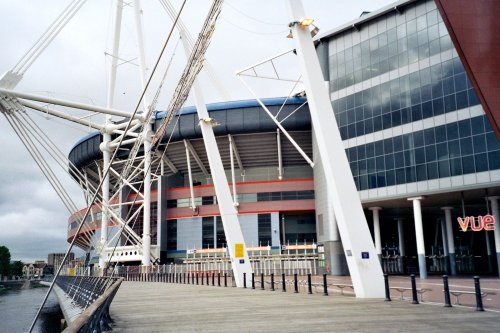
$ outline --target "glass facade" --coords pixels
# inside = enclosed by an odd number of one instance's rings
[[[344,141],[383,131],[375,141],[373,137],[364,137],[366,144],[352,146],[353,140],[346,152],[358,190],[364,190],[500,169],[500,145],[484,115],[466,113],[452,122],[438,122],[439,126],[434,125],[433,118],[468,108],[479,104],[478,98],[453,47],[451,40],[433,1],[427,0],[410,4],[400,9],[400,13],[392,12],[360,25],[357,31],[353,29],[332,37],[329,42],[329,68],[332,103],[341,136]],[[419,130],[400,130],[397,135],[385,130],[420,121]]]

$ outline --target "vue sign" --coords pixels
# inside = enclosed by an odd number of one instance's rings
[[[459,217],[457,219],[461,229],[461,231],[465,232],[468,230],[469,224],[472,231],[479,231],[484,230],[488,231],[495,230],[495,218],[491,215],[486,215],[484,216],[478,216],[477,218],[473,216],[463,218]]]

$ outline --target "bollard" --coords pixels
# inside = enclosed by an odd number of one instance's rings
[[[286,286],[285,273],[282,273],[282,292],[286,292]]]
[[[255,289],[255,273],[252,272],[251,281],[252,285],[252,289]]]
[[[328,296],[327,281],[327,275],[325,272],[323,275],[323,279],[324,291],[323,296]]]
[[[206,276],[206,285],[209,286],[210,284],[209,278],[209,274],[207,271]]]
[[[212,272],[212,286],[215,286],[215,272]]]
[[[192,281],[193,286],[195,282],[195,275],[193,272],[191,277]]]
[[[480,287],[480,278],[479,276],[475,276],[473,277],[474,281],[475,289],[476,303],[476,307],[475,311],[484,311],[484,309],[482,299],[482,295]]]
[[[298,293],[298,278],[297,273],[294,273],[294,293]]]
[[[385,301],[391,301],[390,291],[389,284],[388,274],[384,274],[385,292]]]
[[[271,291],[275,291],[274,284],[274,273],[271,273]]]
[[[227,273],[224,273],[224,287],[227,287]]]
[[[186,274],[184,271],[183,276],[183,284],[186,284]]]
[[[199,274],[197,271],[196,276],[196,285],[199,285]]]
[[[187,273],[187,284],[190,284],[190,275],[191,274]]]
[[[446,275],[444,275],[442,276],[443,280],[443,287],[445,304],[444,307],[452,307],[450,299],[450,294],[448,280],[448,276]]]
[[[220,273],[219,271],[217,277],[218,283],[218,287],[221,287]]]
[[[245,288],[247,288],[246,281],[246,274],[244,271],[243,276],[243,288],[247,289]]]
[[[312,294],[312,287],[311,274],[309,273],[307,274],[308,282],[308,294]]]
[[[419,304],[418,298],[416,285],[415,276],[416,275],[412,274],[410,276],[411,280],[412,294],[412,304]]]
[[[264,273],[261,273],[261,282],[260,280],[261,284],[261,290],[265,290],[264,285]]]
[[[204,275],[205,274],[201,273],[201,285],[204,285]]]

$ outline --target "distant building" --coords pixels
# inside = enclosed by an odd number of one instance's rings
[[[42,261],[35,261],[35,263],[28,263],[23,266],[23,277],[27,279],[31,279],[43,277],[47,266],[47,262],[46,264],[45,261],[41,260]]]
[[[48,256],[48,260],[47,262],[49,266],[58,267],[62,262],[65,255],[65,253],[49,253]],[[74,260],[75,256],[73,252],[70,252],[68,256],[68,262]]]

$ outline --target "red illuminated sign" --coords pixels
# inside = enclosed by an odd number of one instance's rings
[[[484,216],[480,216],[476,217],[472,216],[463,218],[459,217],[457,219],[461,229],[461,231],[466,232],[469,228],[469,224],[472,231],[479,231],[484,230],[488,231],[495,230],[495,218],[491,215],[486,215]]]

